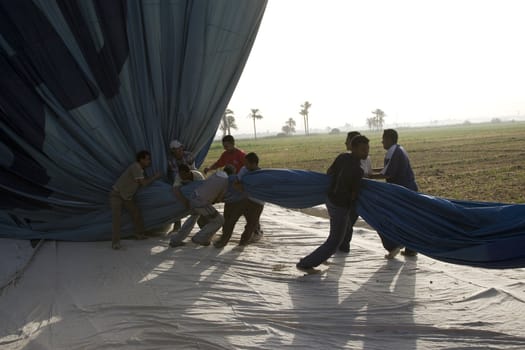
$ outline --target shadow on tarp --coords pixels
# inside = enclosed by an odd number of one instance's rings
[[[225,286],[219,281],[241,253],[242,249],[233,249],[224,253],[212,247],[201,247],[191,244],[176,249],[160,247],[154,239],[125,244],[121,251],[115,251],[99,243],[47,242],[37,257],[34,266],[39,268],[27,272],[17,288],[7,292],[0,300],[0,313],[1,345],[37,349],[61,348],[66,349],[93,349],[118,347],[143,349],[156,348],[192,348],[229,349],[234,348],[228,339],[228,323],[221,324],[195,312],[201,307],[197,304],[210,303],[210,296],[223,294]],[[196,337],[194,332],[206,330],[202,336]],[[17,313],[3,313],[15,308]],[[199,326],[194,329],[190,326],[194,322]],[[38,299],[33,293],[38,289]]]

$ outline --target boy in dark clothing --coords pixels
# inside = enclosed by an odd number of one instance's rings
[[[264,207],[264,203],[251,198],[243,191],[241,182],[244,175],[252,171],[261,169],[258,167],[259,159],[256,153],[250,152],[245,156],[244,165],[237,175],[230,176],[228,190],[224,200],[225,204],[224,209],[224,215],[225,221],[223,225],[221,237],[213,243],[216,248],[222,248],[228,243],[233,233],[234,227],[240,217],[244,216],[246,220],[246,225],[240,240],[239,245],[245,245],[254,241],[255,236],[255,241],[259,240],[262,235],[260,228],[259,220]]]
[[[330,219],[330,232],[326,241],[312,253],[300,260],[296,267],[300,270],[308,272],[325,261],[333,255],[343,240],[347,231],[352,211],[355,211],[356,202],[358,195],[360,185],[360,181],[363,176],[363,171],[360,165],[360,160],[368,158],[369,148],[369,140],[364,136],[360,135],[353,138],[351,142],[352,149],[352,153],[344,153],[339,155],[328,169],[327,174],[331,176],[331,181],[327,196],[326,205]]]
[[[350,251],[350,244],[353,234],[353,227],[357,221],[358,217],[357,212],[353,209],[350,213],[349,222],[347,226],[347,231],[344,238],[338,248],[340,252],[349,253]],[[347,133],[347,138],[345,142],[346,147],[348,152],[352,152],[351,144],[351,140],[355,137],[362,134],[357,131],[352,131]],[[361,160],[360,163],[364,173],[364,177],[368,177],[368,164],[371,164],[369,156],[366,160]]]

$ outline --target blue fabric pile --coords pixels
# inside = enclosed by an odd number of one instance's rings
[[[439,260],[459,264],[491,268],[510,268],[525,267],[525,205],[450,200],[415,192],[400,186],[371,180],[363,179],[358,203],[357,212],[366,222],[383,235],[421,253]],[[242,178],[251,195],[262,200],[289,208],[303,208],[324,203],[324,196],[330,180],[327,175],[314,172],[297,170],[273,170],[259,171]]]

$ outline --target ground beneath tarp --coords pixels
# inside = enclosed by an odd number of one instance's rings
[[[189,244],[178,248],[168,248],[168,237],[156,237],[143,241],[125,240],[121,251],[111,251],[109,242],[74,243],[70,242],[47,242],[42,245],[18,281],[4,289],[0,297],[0,349],[317,349],[480,349],[524,349],[525,341],[522,330],[525,326],[525,269],[489,270],[441,263],[423,256],[413,259],[401,257],[388,262],[376,233],[364,226],[356,229],[350,254],[335,254],[323,274],[305,276],[295,269],[295,262],[323,242],[328,232],[328,220],[267,204],[261,220],[265,235],[260,242],[243,248],[236,246],[243,225],[240,221],[231,243],[222,250]],[[33,249],[27,241],[0,240],[0,281],[5,281],[30,258]]]

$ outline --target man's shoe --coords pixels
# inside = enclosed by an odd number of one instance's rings
[[[199,241],[194,238],[196,237],[192,237],[191,241],[196,244],[204,246],[208,246],[210,245],[210,241]]]
[[[259,233],[257,233],[257,232],[253,234],[251,239],[250,239],[249,243],[255,243],[259,241],[263,238],[263,234],[262,231]]]
[[[313,269],[313,267],[306,266],[301,264],[302,263],[297,263],[296,266],[297,269],[304,272],[307,272]]]
[[[338,248],[339,251],[345,253],[349,253],[350,251],[350,245],[348,244],[342,243],[344,244],[341,244]]]
[[[253,236],[254,236],[253,232],[251,233],[246,235],[244,234],[242,235],[240,240],[239,243],[240,246],[244,246],[250,243]]]
[[[182,241],[170,241],[169,246],[175,248],[173,247],[177,247],[185,245],[186,244]]]
[[[112,249],[117,250],[121,249],[121,245],[120,242],[112,242]]]
[[[220,239],[218,240],[217,240],[213,242],[213,246],[216,248],[222,248],[227,245],[227,242]]]
[[[394,259],[400,252],[402,247],[397,247],[389,251],[389,253],[384,256],[387,259]]]
[[[400,253],[404,256],[409,257],[413,257],[417,256],[417,252],[406,248]]]
[[[305,272],[307,274],[316,274],[321,273],[322,270],[317,269],[313,267],[311,267],[305,266],[300,263],[298,263],[297,262],[296,267],[299,271]]]

